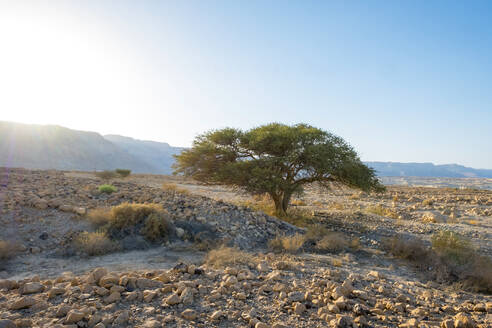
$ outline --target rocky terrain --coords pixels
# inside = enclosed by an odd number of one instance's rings
[[[420,238],[427,242],[437,231],[455,231],[469,238],[480,254],[492,256],[492,191],[403,187],[395,186],[382,195],[370,195],[344,189],[336,189],[328,193],[314,185],[309,187],[304,196],[293,201],[295,208],[310,214],[308,220],[327,229],[341,233],[348,239],[360,241],[360,246],[335,252],[312,252],[309,248],[296,252],[274,253],[267,242],[278,236],[292,236],[305,233],[305,229],[235,204],[253,200],[249,197],[219,186],[210,187],[173,177],[143,175],[110,181],[118,190],[111,194],[101,193],[97,187],[103,183],[90,173],[0,169],[0,239],[16,245],[16,257],[3,261],[3,270],[0,274],[0,327],[335,327],[490,327],[492,323],[492,299],[490,295],[460,288],[453,284],[436,282],[404,261],[391,256],[381,246],[385,238],[400,234]],[[96,231],[85,217],[92,209],[119,205],[126,202],[159,204],[171,215],[175,234],[167,241],[156,244],[145,244],[138,240],[128,240],[129,247],[106,255],[87,257],[72,246],[73,237],[84,231]],[[203,249],[197,246],[211,241],[210,248]]]

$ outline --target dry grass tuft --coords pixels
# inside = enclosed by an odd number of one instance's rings
[[[459,234],[451,231],[440,231],[433,235],[431,240],[432,242],[432,248],[440,255],[448,259],[456,262],[462,264],[466,263],[470,256],[473,256],[474,250],[470,240]]]
[[[272,250],[276,252],[280,252],[297,253],[303,246],[306,240],[306,235],[296,234],[291,236],[279,236],[269,241],[269,246]]]
[[[370,205],[372,206],[368,206],[365,210],[365,212],[381,216],[388,217],[395,219],[399,218],[398,217],[398,214],[392,210],[388,208],[386,208],[381,205]]]
[[[89,211],[87,215],[88,220],[92,225],[96,227],[100,227],[105,225],[109,223],[111,219],[111,210],[106,208],[97,208]]]
[[[189,190],[179,187],[174,183],[165,183],[162,185],[162,189],[165,191],[172,193],[178,193],[187,195],[190,194]]]
[[[425,206],[430,206],[434,204],[434,200],[430,198],[426,199],[425,198],[422,202],[422,205]]]
[[[119,229],[123,229],[128,227],[132,227],[142,222],[149,216],[152,214],[158,213],[163,211],[162,205],[156,204],[144,204],[128,203],[124,203],[111,208],[111,219],[109,223],[111,228]]]
[[[330,232],[318,241],[316,243],[316,249],[326,252],[337,252],[341,251],[345,249],[349,246],[349,242],[346,235],[342,233],[334,232]]]
[[[237,248],[223,246],[216,249],[209,251],[205,259],[205,263],[210,266],[216,268],[223,268],[227,266],[240,265],[254,266],[258,262],[256,258],[251,254],[241,250]]]
[[[9,260],[13,258],[17,255],[18,251],[18,246],[13,243],[8,241],[0,240],[0,261],[5,261]]]
[[[166,217],[163,213],[151,213],[145,220],[144,227],[140,233],[148,240],[154,242],[168,237],[171,231],[171,227],[170,223]]]
[[[89,256],[97,256],[107,254],[119,250],[118,244],[109,239],[104,232],[82,232],[74,241],[74,247],[78,250],[84,253]]]
[[[440,281],[458,284],[465,288],[478,292],[492,293],[492,258],[478,254],[474,247],[468,239],[456,233],[447,231],[442,231],[432,236],[432,247],[427,246],[421,239],[406,239],[399,236],[395,236],[384,241],[383,246],[387,251],[397,257],[407,260],[416,265],[421,271],[435,280]],[[431,266],[432,270],[428,271]]]

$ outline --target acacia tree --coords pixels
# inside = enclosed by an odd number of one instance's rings
[[[237,187],[252,194],[268,193],[275,204],[277,215],[285,215],[293,193],[302,192],[304,184],[316,182],[329,189],[334,182],[368,191],[380,191],[384,190],[375,175],[375,171],[363,164],[354,149],[341,138],[330,133],[306,124],[299,124],[291,126],[277,123],[272,123],[244,131],[231,128],[210,131],[196,137],[192,147],[175,156],[174,173],[189,176],[199,181],[211,184],[223,184]]]

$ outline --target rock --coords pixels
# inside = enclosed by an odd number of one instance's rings
[[[176,227],[175,232],[176,230],[176,234],[178,238],[182,238],[183,237],[185,233],[184,229],[180,228],[181,227]]]
[[[180,297],[175,293],[174,293],[168,297],[164,300],[165,303],[169,305],[174,305],[180,303],[181,301]]]
[[[30,294],[39,293],[43,291],[44,290],[44,286],[41,283],[37,282],[31,282],[23,285],[20,289],[20,293],[25,295],[26,294]]]
[[[411,318],[404,323],[399,325],[400,328],[417,328],[419,327],[417,319],[413,318]]]
[[[260,272],[266,272],[270,270],[270,267],[266,261],[261,261],[257,266],[257,270]]]
[[[73,207],[71,205],[63,204],[58,207],[59,210],[65,212],[72,212]]]
[[[114,292],[112,293],[104,299],[104,302],[108,304],[114,303],[120,301],[121,297],[121,294],[118,292]]]
[[[193,292],[191,288],[187,287],[182,292],[180,298],[181,303],[186,304],[184,305],[189,305],[193,303]]]
[[[258,328],[269,328],[271,327],[267,324],[262,322],[257,322],[255,326],[253,327]]]
[[[153,300],[156,295],[157,297],[157,292],[149,290],[145,290],[143,293],[143,300],[148,303],[152,301]]]
[[[119,279],[117,276],[113,275],[106,275],[101,278],[100,279],[98,283],[100,287],[110,288],[114,285],[118,285],[119,281]]]
[[[48,298],[50,299],[56,297],[57,295],[61,295],[65,293],[67,291],[63,288],[59,287],[52,287],[48,292]]]
[[[457,328],[473,328],[477,327],[476,323],[475,322],[468,314],[462,313],[458,313],[454,318],[454,327]]]
[[[117,316],[113,322],[113,326],[116,326],[125,324],[125,325],[127,324],[130,317],[130,314],[128,310],[124,310],[118,315]]]
[[[87,213],[87,209],[83,207],[74,207],[73,210],[74,213],[82,216],[86,214]]]
[[[196,319],[197,318],[197,314],[194,310],[190,309],[185,309],[181,314],[181,315],[184,319],[189,320],[191,321]]]
[[[303,293],[298,291],[294,291],[287,294],[288,300],[291,302],[300,302],[304,300],[304,295]]]
[[[454,320],[450,319],[446,319],[442,321],[440,327],[443,328],[454,328]]]
[[[2,319],[4,320],[0,320],[0,328],[17,328],[17,326],[13,321],[6,319]]]
[[[12,310],[17,310],[24,309],[28,308],[32,306],[36,303],[36,300],[35,299],[31,297],[25,296],[26,297],[21,297],[21,298],[14,301],[9,305],[9,309]]]
[[[85,317],[85,313],[80,311],[74,310],[70,310],[67,315],[66,318],[65,323],[70,324],[76,323],[80,321]]]
[[[217,310],[211,314],[210,319],[215,321],[220,319],[220,318],[224,316],[223,312],[221,310]]]
[[[2,279],[4,280],[0,280],[0,289],[3,290],[10,290],[16,288],[18,284],[14,281],[12,280],[8,280]]]
[[[153,289],[162,288],[164,284],[162,281],[160,281],[144,278],[140,278],[136,280],[136,284],[139,289]]]
[[[56,318],[57,317],[61,317],[66,316],[71,309],[71,307],[69,305],[65,304],[61,304],[57,309],[55,313]]]
[[[99,284],[100,279],[108,274],[108,273],[107,269],[103,268],[95,268],[89,275],[88,280],[87,282],[91,284]]]
[[[294,306],[294,313],[297,313],[295,314],[300,315],[306,311],[306,306],[304,304],[300,303],[296,303]]]
[[[39,239],[43,240],[47,240],[49,238],[49,234],[46,232],[44,232],[39,235]]]
[[[352,317],[348,316],[338,316],[337,318],[332,320],[330,323],[331,326],[335,328],[356,328],[356,326],[354,322]]]

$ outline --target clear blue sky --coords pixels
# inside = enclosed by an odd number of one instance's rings
[[[9,72],[0,77],[0,86],[8,96],[0,101],[0,119],[34,123],[53,123],[75,128],[168,142],[174,145],[188,146],[197,134],[209,129],[229,126],[247,128],[274,121],[288,123],[305,122],[341,135],[354,146],[363,160],[414,162],[457,163],[479,168],[492,168],[492,1],[220,1],[0,1],[0,38],[8,38],[1,47],[9,50],[0,55],[0,69]]]

